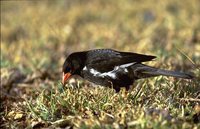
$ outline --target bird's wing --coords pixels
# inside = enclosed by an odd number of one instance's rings
[[[155,56],[145,55],[135,53],[127,52],[121,52],[109,49],[97,49],[95,50],[91,50],[87,52],[87,54],[86,65],[91,68],[93,68],[100,72],[107,72],[113,70],[115,66],[119,66],[121,65],[135,62],[138,63],[149,61],[150,61],[155,58],[156,58]]]

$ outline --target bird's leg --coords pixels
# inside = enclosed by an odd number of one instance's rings
[[[129,91],[130,87],[131,86],[126,86],[125,88],[127,92]]]
[[[109,85],[110,83],[109,87],[113,89],[118,93],[120,90],[120,88],[116,87],[115,88],[112,82],[113,81],[108,81]]]
[[[120,87],[116,87],[114,88],[117,94],[118,93],[120,92]]]

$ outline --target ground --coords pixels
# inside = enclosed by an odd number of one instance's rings
[[[57,1],[12,1],[1,1],[1,107],[1,112],[0,128],[93,128],[140,128],[144,129],[149,128],[172,128],[195,129],[200,128],[200,18],[200,5],[199,0],[183,1],[179,0],[175,1],[171,0],[148,0],[127,1],[121,0],[81,0],[65,1],[61,0]],[[66,56],[75,51],[93,49],[96,48],[110,48],[122,51],[126,51],[156,55],[157,59],[148,63],[149,65],[165,69],[189,72],[193,73],[196,77],[192,80],[187,80],[161,76],[153,78],[139,80],[134,83],[127,94],[123,88],[119,94],[109,88],[96,86],[78,77],[72,78],[66,86],[62,86],[61,81],[62,71],[61,73],[62,65]]]

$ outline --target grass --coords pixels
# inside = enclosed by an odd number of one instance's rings
[[[97,1],[82,1],[78,0],[72,1],[43,1],[1,1],[1,101],[0,112],[2,119],[0,122],[0,128],[72,128],[146,128],[173,128],[196,129],[200,127],[200,84],[200,18],[199,13],[200,5],[198,0],[188,1],[159,1],[155,0],[147,1],[142,0],[138,1],[109,0]],[[66,56],[75,51],[93,49],[96,48],[110,48],[123,51],[129,51],[155,55],[159,58],[147,64],[164,69],[169,69],[194,73],[196,78],[193,80],[186,80],[167,77],[159,77],[139,80],[134,83],[131,89],[127,94],[123,88],[119,93],[115,93],[113,89],[96,86],[82,79],[75,77],[69,81],[71,82],[63,87],[60,82],[62,65]]]

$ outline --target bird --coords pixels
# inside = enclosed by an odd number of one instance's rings
[[[130,52],[123,52],[111,49],[95,49],[91,50],[78,52],[75,52],[71,54],[65,59],[62,70],[63,74],[62,79],[62,84],[65,85],[66,83],[72,75],[78,75],[82,77],[84,79],[95,84],[112,88],[118,93],[123,86],[127,92],[131,86],[136,80],[144,78],[154,77],[162,75],[165,76],[169,76],[186,79],[192,79],[193,75],[191,74],[177,71],[173,71],[161,69],[150,66],[141,63],[151,61],[156,58],[156,56],[141,54]]]

